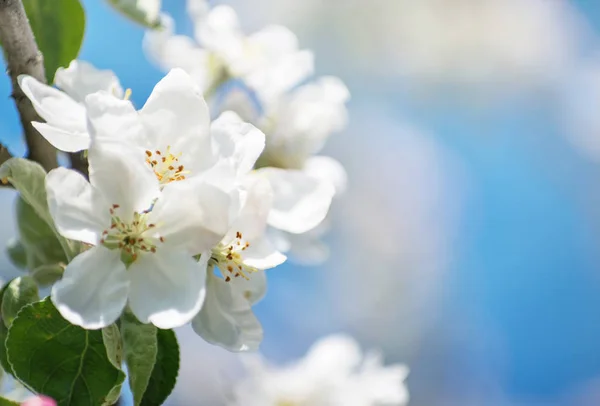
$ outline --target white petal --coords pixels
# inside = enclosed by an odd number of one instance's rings
[[[265,147],[265,137],[264,133],[249,123],[243,122],[237,114],[231,111],[226,111],[219,116],[211,125],[211,136],[215,141],[221,157],[232,161],[237,169],[238,176],[242,176],[251,170]]]
[[[308,77],[314,73],[314,56],[311,51],[303,50],[283,57],[272,63],[263,69],[257,69],[248,74],[244,78],[249,87],[255,89],[261,100],[266,103],[274,100],[293,88]]]
[[[276,250],[272,244],[265,238],[260,238],[252,241],[249,247],[244,252],[243,257],[243,261],[245,265],[263,270],[273,268],[285,262],[286,256]]]
[[[87,109],[87,115],[89,123],[89,130],[92,138],[92,142],[97,139],[111,139],[129,143],[147,148],[148,144],[142,122],[132,103],[127,100],[121,100],[105,92],[99,92],[90,95],[85,98],[85,105]]]
[[[325,223],[322,222],[316,227],[305,233],[297,234],[286,233],[287,239],[289,245],[287,254],[290,259],[295,263],[307,266],[311,266],[318,265],[326,261],[329,256],[330,252],[328,245],[321,240],[322,233],[313,233]]]
[[[231,351],[250,351],[257,350],[264,334],[261,325],[252,312],[250,302],[242,295],[236,294],[228,283],[222,279],[209,272],[207,280],[207,295],[205,303],[197,316],[193,319],[192,324],[194,331],[210,343],[218,345]]]
[[[233,290],[244,297],[253,305],[263,299],[266,294],[267,289],[266,276],[265,271],[258,271],[249,275],[249,279],[241,278],[232,278],[230,282]]]
[[[67,238],[85,242],[94,245],[98,244],[102,231],[110,225],[110,215],[108,210],[109,206],[93,189],[89,182],[78,172],[64,168],[57,168],[49,171],[45,181],[49,210],[59,232]]]
[[[352,337],[342,334],[334,334],[321,339],[312,345],[302,362],[307,370],[312,372],[314,377],[322,376],[325,381],[329,377],[342,376],[349,373],[360,364],[362,357],[362,352],[358,344]]]
[[[200,48],[191,38],[181,35],[175,35],[174,21],[169,15],[161,14],[161,24],[162,28],[158,30],[149,30],[145,32],[143,43],[144,50],[150,59],[163,70],[167,71],[174,68],[180,68],[186,71],[203,91],[210,87],[213,81],[220,72],[221,66],[210,54],[207,50]]]
[[[271,226],[286,231],[297,234],[305,232],[317,226],[325,217],[329,209],[334,192],[334,188],[327,182],[322,182],[299,171],[274,168],[261,168],[256,173],[267,177],[271,183],[274,195],[273,207],[270,213],[268,221]]]
[[[191,256],[210,249],[220,241],[229,229],[230,222],[230,205],[232,204],[230,196],[225,192],[216,187],[192,179],[187,181],[168,184],[164,189],[149,215],[149,222],[156,224],[156,232],[164,238],[166,247],[179,247],[187,250]]]
[[[117,77],[111,70],[100,70],[96,68],[91,64],[87,62],[78,60],[73,60],[67,68],[58,68],[55,75],[55,84],[77,102],[83,102],[87,95],[100,91],[104,91],[118,98],[123,98],[123,90]]]
[[[47,123],[35,122],[31,123],[49,143],[60,151],[69,152],[77,152],[88,149],[90,144],[90,135],[86,132],[76,132],[65,130],[64,128],[56,127]]]
[[[187,0],[186,9],[188,14],[194,23],[199,23],[206,19],[208,14],[210,10],[210,6],[208,0]]]
[[[245,197],[241,211],[233,223],[228,233],[224,239],[229,240],[233,239],[237,232],[241,232],[245,240],[251,242],[255,239],[262,238],[265,232],[267,224],[267,220],[273,204],[273,192],[269,180],[261,176],[250,175],[246,177],[244,184],[246,191]]]
[[[109,250],[102,246],[96,246],[78,255],[66,268],[61,280],[53,286],[51,294],[52,301],[63,317],[71,323],[87,329],[97,329],[105,327],[114,322],[120,315],[126,304],[129,285],[126,269],[120,259],[120,251],[114,250]]]
[[[156,252],[141,255],[128,269],[131,280],[129,301],[131,309],[138,319],[145,324],[149,322],[162,329],[168,329],[182,326],[191,320],[198,312],[205,298],[206,262],[199,263],[184,251],[175,251],[160,247]]]
[[[258,46],[266,53],[276,56],[296,51],[299,48],[297,36],[290,30],[286,27],[279,25],[269,25],[256,32],[248,37],[248,41],[254,45]]]
[[[36,112],[49,124],[69,132],[73,132],[79,134],[84,134],[87,132],[86,123],[86,113],[85,108],[70,97],[57,89],[46,85],[27,75],[20,75],[18,78],[19,85],[25,94],[31,101]]]
[[[203,23],[196,26],[196,38],[202,46],[217,53],[226,60],[234,59],[240,56],[243,51],[243,37],[236,12],[232,7],[225,5],[219,5],[212,8]]]
[[[165,148],[170,145],[176,153],[183,152],[187,155],[195,156],[195,159],[202,159],[202,155],[210,151],[209,112],[201,91],[188,74],[183,69],[172,69],[155,87],[147,102],[140,111],[140,115],[144,123],[145,128],[156,148]]]
[[[130,219],[134,212],[142,212],[150,208],[154,200],[160,193],[158,181],[155,174],[145,162],[145,155],[143,150],[127,144],[105,140],[92,146],[88,152],[90,182],[104,197],[106,202],[111,206],[115,204],[119,205],[124,220]]]
[[[304,163],[303,171],[310,176],[321,180],[330,182],[334,187],[337,195],[344,193],[347,185],[347,175],[345,169],[339,161],[327,156],[312,156]]]

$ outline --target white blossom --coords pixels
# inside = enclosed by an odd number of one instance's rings
[[[383,366],[381,354],[373,351],[363,355],[356,341],[346,335],[333,335],[321,339],[312,346],[305,358],[289,365],[278,367],[270,365],[257,357],[247,358],[248,376],[234,387],[230,406],[239,406],[381,406],[406,405],[408,401],[408,393],[404,382],[409,370],[404,366],[398,364]]]
[[[263,271],[277,266],[284,262],[286,257],[275,249],[266,237],[265,232],[273,198],[272,191],[268,180],[258,175],[253,175],[246,178],[247,197],[240,214],[234,222],[230,230],[221,242],[203,255],[210,258],[211,265],[219,269],[220,277],[209,270],[207,284],[207,297],[204,305],[192,324],[195,331],[209,342],[216,344],[233,351],[256,350],[262,339],[262,327],[252,312],[251,306],[263,297],[266,290],[266,278]]]
[[[75,60],[70,63],[68,68],[59,68],[55,75],[55,84],[59,89],[44,84],[29,75],[22,75],[18,77],[19,84],[24,93],[31,101],[35,110],[46,122],[32,122],[33,126],[57,149],[68,152],[77,152],[88,148],[90,140],[86,120],[86,109],[84,101],[87,95],[102,91],[119,99],[123,98],[125,94],[118,79],[112,71],[106,70],[99,70],[86,61]]]
[[[251,88],[260,94],[263,99],[267,100],[287,91],[313,73],[313,56],[310,51],[300,50],[297,37],[287,28],[277,25],[270,25],[250,35],[246,36],[241,29],[236,12],[230,6],[220,5],[206,11],[206,6],[196,0],[190,0],[188,10],[194,21],[196,43],[184,36],[174,34],[173,20],[167,15],[162,15],[162,22],[167,29],[160,31],[148,31],[144,39],[144,46],[148,56],[164,69],[179,67],[187,70],[205,90],[212,88],[228,78],[237,78],[242,80]]]
[[[94,245],[68,265],[63,278],[53,289],[52,297],[63,316],[73,323],[89,328],[100,328],[116,320],[127,302],[139,319],[165,329],[183,324],[197,314],[204,299],[207,255],[198,264],[191,256],[213,249],[227,233],[240,211],[240,197],[245,195],[237,180],[252,168],[264,145],[264,135],[249,124],[230,123],[226,114],[210,126],[208,111],[201,94],[183,70],[172,70],[156,87],[144,107],[138,113],[130,103],[100,92],[85,97],[92,142],[89,150],[90,184],[74,172],[63,169],[52,170],[47,179],[49,205],[58,229],[66,237]],[[89,293],[95,283],[101,287]]]

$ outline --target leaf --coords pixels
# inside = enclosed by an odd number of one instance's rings
[[[129,381],[132,392],[135,406],[139,405],[148,386],[149,381],[157,359],[157,328],[150,324],[141,324],[130,311],[126,311],[121,318],[121,328],[123,339],[124,353],[129,377]]]
[[[161,6],[161,0],[107,0],[108,4],[120,13],[132,21],[147,28],[156,29],[161,27],[159,15]]]
[[[6,252],[13,265],[22,270],[27,268],[27,255],[25,249],[23,245],[18,239],[12,239],[7,243]]]
[[[176,336],[173,330],[167,330],[157,329],[157,350],[156,362],[146,391],[140,404],[142,406],[157,406],[162,405],[171,393],[176,383],[179,367],[179,348]]]
[[[102,330],[85,330],[77,326],[69,324],[59,313],[50,300],[50,298],[26,306],[19,312],[10,329],[6,341],[8,360],[16,377],[32,391],[52,397],[60,406],[73,405],[93,406],[105,404],[107,396],[123,383],[126,375],[110,361],[103,340]]]
[[[31,206],[26,203],[22,198],[17,198],[16,204],[17,224],[21,244],[25,250],[27,268],[32,270],[44,265],[55,265],[59,263],[66,263],[67,259],[60,242],[56,234],[48,224],[38,216]]]
[[[38,163],[22,158],[12,158],[4,162],[0,167],[0,180],[4,183],[9,182],[20,192],[20,196],[50,228],[55,234],[68,260],[74,257],[74,252],[78,252],[77,247],[71,247],[66,239],[60,235],[56,229],[48,208],[45,186],[45,180],[46,172]]]
[[[12,366],[8,363],[7,354],[5,343],[8,333],[8,329],[5,324],[3,320],[0,323],[0,364],[3,370],[11,374],[13,374],[12,370]],[[5,292],[10,282],[5,284],[4,284],[0,290],[0,304]],[[0,314],[1,317],[1,311]]]
[[[29,276],[23,276],[14,279],[9,282],[3,294],[1,302],[1,309],[2,319],[6,327],[10,329],[11,326],[17,314],[24,306],[39,300],[38,288],[34,279]]]
[[[60,265],[56,264],[57,265],[42,265],[34,269],[30,274],[32,278],[34,278],[38,285],[43,287],[51,285],[55,282],[59,280],[62,276],[64,272],[64,267]]]
[[[113,323],[109,326],[102,329],[102,333],[104,345],[106,347],[107,355],[111,363],[117,368],[121,369],[123,354],[121,335],[117,325]],[[122,384],[113,388],[106,397],[105,402],[106,404],[111,405],[117,402],[121,394]]]
[[[60,67],[67,67],[72,60],[76,59],[83,41],[85,29],[85,15],[84,10],[79,0],[22,0],[39,48],[44,57],[44,64],[48,85],[53,83],[56,70]]]
[[[21,404],[14,401],[7,399],[3,397],[0,397],[0,406],[18,406]]]

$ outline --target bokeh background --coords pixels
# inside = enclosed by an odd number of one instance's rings
[[[598,406],[600,402],[600,193],[600,3],[588,0],[241,0],[221,2],[236,6],[248,33],[268,23],[282,23],[297,32],[301,44],[316,53],[317,73],[339,75],[352,91],[349,128],[331,139],[326,151],[344,163],[349,173],[349,190],[333,207],[330,259],[324,265],[309,267],[287,264],[269,273],[269,294],[255,309],[266,330],[261,353],[277,364],[301,357],[313,341],[331,332],[351,332],[365,348],[382,348],[388,362],[406,362],[412,370],[407,382],[413,406]],[[141,106],[163,74],[149,63],[141,48],[143,30],[118,15],[100,0],[83,0],[88,19],[81,59],[116,72],[137,106]],[[182,371],[169,405],[221,405],[232,385],[243,375],[238,357],[204,342],[188,328],[181,328]],[[8,79],[0,77],[0,137],[16,155],[24,153],[17,116],[11,99]],[[0,222],[0,239],[6,240],[14,234],[12,191],[0,190],[0,206],[5,214]],[[191,34],[192,25],[185,13],[185,0],[164,0],[163,8],[175,18],[180,33]],[[3,279],[19,274],[0,253],[0,266]]]

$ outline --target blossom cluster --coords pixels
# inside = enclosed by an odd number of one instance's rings
[[[56,72],[54,88],[26,75],[19,76],[19,85],[44,121],[31,123],[58,150],[87,156],[89,177],[73,169],[56,168],[45,177],[48,206],[58,232],[66,238],[82,242],[84,248],[65,268],[62,279],[52,286],[51,299],[63,317],[72,323],[88,329],[101,329],[115,322],[127,307],[141,321],[168,330],[191,322],[195,331],[206,340],[233,351],[256,350],[262,339],[262,329],[251,308],[266,294],[266,270],[282,264],[295,246],[309,247],[323,225],[334,196],[344,189],[345,173],[338,161],[317,154],[329,135],[345,126],[348,91],[339,79],[327,77],[302,85],[313,70],[312,53],[298,49],[296,37],[284,27],[270,26],[246,38],[240,30],[234,11],[225,5],[209,9],[205,2],[190,0],[189,11],[196,24],[198,43],[173,33],[172,19],[162,14],[163,29],[146,33],[146,49],[167,71],[141,109],[137,109],[113,72],[99,69],[80,59]],[[233,81],[244,85],[233,89],[227,84]]]
[[[229,405],[234,406],[267,406],[288,405],[333,406],[355,406],[378,405],[396,406],[407,405],[409,398],[408,391],[404,383],[409,371],[406,366],[399,364],[384,366],[381,354],[375,350],[363,354],[357,342],[348,335],[335,334],[323,338],[313,344],[304,358],[286,366],[274,366],[267,363],[259,356],[250,355],[244,359],[248,370],[247,377],[239,381],[233,388]]]

